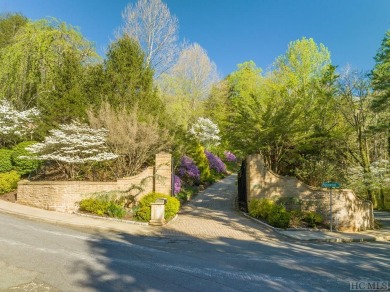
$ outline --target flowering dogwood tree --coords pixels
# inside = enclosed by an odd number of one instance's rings
[[[74,122],[71,124],[62,125],[57,129],[51,130],[50,135],[45,138],[44,142],[35,144],[26,148],[30,152],[38,155],[33,157],[34,159],[43,160],[56,161],[68,178],[75,178],[75,165],[80,164],[105,161],[117,158],[116,154],[107,151],[107,147],[105,143],[108,131],[104,128],[98,129],[92,129],[87,125]]]
[[[31,133],[34,129],[33,119],[39,115],[39,111],[35,108],[23,111],[18,111],[7,101],[3,99],[0,103],[0,140],[2,145],[5,145],[10,142],[15,142],[20,138],[26,135]]]
[[[218,126],[215,124],[208,118],[199,117],[189,130],[190,134],[194,135],[201,143],[202,144],[207,147],[213,145],[218,145],[220,140],[219,133],[220,132]]]

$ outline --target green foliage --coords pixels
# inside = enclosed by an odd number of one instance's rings
[[[9,149],[0,149],[0,172],[8,172],[12,170],[13,168],[11,158],[13,151]]]
[[[81,200],[79,204],[79,210],[89,212],[100,216],[104,216],[106,215],[110,217],[121,218],[125,216],[126,212],[125,208],[121,205],[116,202],[110,195],[104,194],[106,195],[101,195]]]
[[[299,210],[293,210],[291,211],[290,212],[290,217],[289,226],[294,227],[299,227],[301,224],[303,220],[305,213]]]
[[[142,207],[136,207],[135,210],[135,219],[139,221],[147,222],[150,221],[151,217],[151,207],[149,206],[146,206]]]
[[[95,214],[99,216],[103,216],[105,215],[110,204],[111,203],[107,200],[100,199],[94,198],[87,198],[89,199],[84,199],[80,201],[79,205],[79,209],[82,211],[86,211]]]
[[[12,42],[0,50],[0,96],[5,97],[19,110],[37,106],[42,115],[41,131],[45,131],[48,127],[52,127],[56,124],[76,118],[85,118],[85,109],[88,105],[88,100],[82,89],[85,63],[92,63],[99,59],[90,42],[86,41],[78,30],[71,26],[53,19],[45,20],[30,21],[19,28],[18,32],[13,38]]]
[[[46,125],[54,126],[61,124],[70,123],[75,120],[79,120],[81,121],[86,119],[86,110],[89,103],[89,97],[84,93],[83,89],[84,69],[81,56],[76,52],[69,51],[62,54],[62,65],[54,68],[52,77],[56,90],[47,95],[42,94],[47,97],[41,99],[39,103],[39,108],[43,116],[44,121]]]
[[[250,202],[248,207],[250,215],[256,218],[267,220],[275,205],[275,202],[267,198],[263,198],[259,199],[252,199]]]
[[[0,194],[3,194],[11,191],[16,189],[17,188],[17,184],[20,179],[20,175],[15,171],[9,171],[11,172],[1,173],[0,174]]]
[[[377,113],[381,114],[381,118],[377,119],[377,122],[371,128],[376,132],[383,133],[387,140],[387,157],[390,157],[390,29],[386,31],[385,36],[377,53],[375,57],[376,64],[374,68],[371,72],[371,76],[372,86],[375,91],[374,97],[371,104],[371,108]]]
[[[197,192],[198,191],[196,187],[188,186],[184,186],[186,187],[182,187],[180,191],[176,196],[180,201],[186,202],[192,198]]]
[[[123,207],[112,202],[110,202],[112,203],[108,206],[107,211],[108,216],[116,218],[123,218],[125,216],[126,212],[126,211]]]
[[[139,202],[136,210],[135,217],[137,220],[144,221],[150,221],[150,204],[155,202],[158,199],[163,198],[167,199],[165,206],[165,219],[168,220],[172,219],[176,215],[179,210],[180,206],[180,201],[176,198],[168,195],[157,193],[150,193],[142,198]]]
[[[38,168],[40,164],[38,160],[22,158],[21,156],[30,157],[33,155],[28,151],[25,148],[32,145],[36,143],[37,142],[31,141],[26,141],[18,144],[12,148],[12,153],[11,158],[13,166],[18,172],[19,174],[24,175],[30,173]]]
[[[207,182],[211,179],[211,174],[208,160],[206,156],[204,147],[197,141],[192,139],[190,148],[188,152],[189,156],[192,158],[199,169],[200,173],[200,178],[201,182]]]
[[[275,204],[272,208],[268,216],[267,220],[269,224],[275,227],[282,228],[286,228],[289,226],[290,218],[290,213],[286,211],[286,210],[283,206],[277,205]]]
[[[302,220],[308,224],[308,227],[315,227],[323,222],[323,219],[321,215],[317,213],[311,211],[309,212],[305,212],[303,217]]]
[[[21,27],[25,25],[28,21],[26,17],[20,14],[3,14],[5,15],[0,15],[0,49],[12,43],[14,37],[17,33],[20,28]]]
[[[153,86],[153,71],[146,63],[144,54],[141,48],[137,42],[129,37],[125,35],[111,44],[107,53],[107,58],[105,62],[105,93],[107,97],[107,101],[115,108],[120,108],[124,107],[128,109],[137,106],[141,113],[154,114],[161,113],[163,105],[157,94]]]
[[[390,30],[386,31],[385,36],[377,53],[375,57],[376,64],[374,68],[371,73],[372,81],[373,88],[377,91],[378,94],[374,100],[372,105],[375,110],[388,111],[390,106]]]
[[[252,217],[259,218],[264,220],[271,225],[275,227],[282,228],[287,228],[289,225],[290,215],[283,206],[277,204],[273,201],[267,198],[262,198],[260,199],[252,199],[249,204],[248,209],[249,209],[249,213]]]

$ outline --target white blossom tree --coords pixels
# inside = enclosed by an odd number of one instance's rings
[[[75,178],[77,174],[76,167],[74,166],[82,164],[105,161],[114,159],[118,157],[117,155],[111,152],[107,151],[106,140],[108,132],[105,128],[97,129],[92,129],[87,125],[75,122],[65,125],[60,125],[59,129],[54,129],[50,131],[50,135],[45,138],[44,142],[35,144],[25,149],[36,155],[31,159],[55,161],[67,177],[69,179]]]
[[[7,101],[3,99],[0,103],[0,140],[2,145],[5,146],[9,143],[14,142],[28,134],[32,133],[35,127],[33,122],[35,118],[39,116],[39,111],[35,108],[23,111],[18,111]]]
[[[199,117],[195,123],[192,126],[189,131],[189,133],[193,135],[199,140],[201,144],[205,146],[206,148],[210,146],[218,145],[220,140],[219,131],[220,133],[218,126],[215,124],[208,118]]]

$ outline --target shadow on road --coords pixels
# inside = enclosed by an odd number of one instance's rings
[[[390,256],[388,243],[380,243],[362,244],[358,243],[344,244],[304,244],[292,242],[270,241],[249,241],[226,238],[219,238],[210,240],[195,238],[185,235],[170,237],[138,237],[125,234],[100,234],[93,237],[89,244],[90,252],[97,262],[94,266],[80,259],[72,268],[76,271],[89,275],[77,283],[86,288],[93,288],[100,291],[216,291],[215,289],[227,291],[233,290],[246,291],[263,290],[266,286],[268,291],[297,290],[325,291],[335,289],[334,291],[349,289],[349,281],[364,280],[388,280],[388,272],[390,268]]]
[[[87,275],[77,283],[84,287],[103,291],[287,291],[342,291],[349,290],[350,281],[364,280],[377,281],[389,280],[390,260],[390,245],[384,242],[339,244],[323,243],[304,243],[288,240],[267,227],[259,225],[238,213],[232,205],[235,189],[233,176],[212,186],[206,191],[200,194],[189,204],[183,208],[178,220],[172,226],[156,227],[152,236],[145,237],[114,233],[94,234],[88,242],[90,253],[95,259],[94,264],[81,259],[72,267],[74,273],[83,272]]]

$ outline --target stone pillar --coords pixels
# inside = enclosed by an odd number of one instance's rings
[[[167,153],[158,153],[160,154],[156,154],[155,163],[154,189],[155,192],[158,193],[169,195],[171,195],[172,183],[172,178],[171,180],[172,172],[171,166],[172,162],[172,158],[171,154]]]
[[[254,154],[250,155],[246,158],[247,162],[246,176],[247,182],[247,199],[248,205],[251,198],[259,197],[262,190],[265,186],[265,182],[264,179],[267,171],[264,164],[261,154]]]

